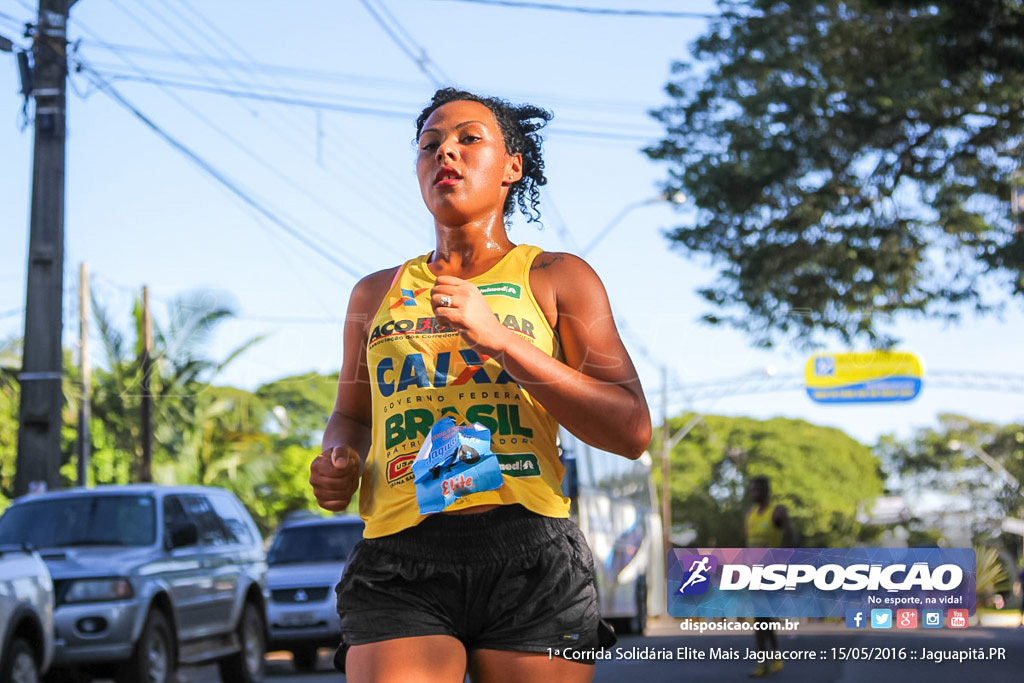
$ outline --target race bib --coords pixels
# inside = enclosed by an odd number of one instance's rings
[[[451,505],[456,499],[472,493],[497,489],[503,484],[499,462],[490,447],[491,434],[489,430],[480,425],[456,426],[453,418],[446,417],[437,421],[431,428],[412,466],[418,506],[421,514],[430,514],[442,511]]]

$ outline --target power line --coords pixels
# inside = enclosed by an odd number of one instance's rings
[[[170,15],[186,27],[186,31],[179,30],[168,18],[158,13],[151,7],[144,5],[148,11],[176,35],[207,59],[211,57],[202,44],[193,39],[193,35],[219,51],[222,55],[230,56],[225,50],[217,36],[211,40],[203,30],[179,11],[173,4],[165,2],[166,8]],[[277,131],[281,140],[286,140],[298,151],[305,151],[303,144],[305,137],[302,130],[293,119],[278,116],[279,125],[268,119],[261,121]],[[263,86],[258,75],[254,77],[251,68],[230,68],[222,66],[217,68],[235,83],[249,79],[255,87]],[[190,58],[188,64],[208,82],[214,81],[200,65]],[[248,102],[239,101],[235,102],[255,118],[261,113]],[[239,71],[243,74],[240,80],[232,71]],[[275,116],[279,112],[274,111]],[[240,100],[244,98],[234,98]]]
[[[95,39],[84,38],[77,41],[81,46],[107,50],[119,54],[132,54],[161,61],[199,63],[223,69],[233,68],[262,75],[276,75],[301,80],[314,81],[320,88],[327,84],[348,83],[377,89],[388,88],[406,92],[421,92],[422,86],[418,82],[366,76],[333,70],[304,68],[251,60],[225,59],[188,53],[163,51],[150,48]],[[543,101],[545,106],[557,108],[564,106],[584,109],[589,112],[600,111],[605,112],[613,110],[622,113],[634,114],[638,106],[635,101],[578,97],[566,97],[558,93],[538,91],[529,93],[509,94],[506,98],[515,101]],[[181,76],[176,72],[149,69],[148,73],[172,77]],[[276,86],[279,90],[290,92],[302,92],[279,82]],[[420,109],[419,99],[414,102],[403,103],[398,106]],[[94,59],[91,63],[98,68],[102,65]]]
[[[255,62],[247,51],[229,38],[198,11],[183,1],[180,1],[211,30],[203,31],[191,20],[176,12],[174,16],[200,37],[212,45],[224,56],[229,58],[229,66],[222,59],[217,67],[229,77],[232,84],[250,85],[257,88],[276,87],[278,91],[296,92],[286,85],[265,84],[261,69],[249,66]],[[290,176],[282,173],[276,165],[270,164],[257,157],[247,148],[237,144],[244,152],[280,178],[288,185],[305,196],[340,220],[357,231],[360,235],[386,250],[393,250],[394,244],[376,232],[366,232],[356,225],[349,214],[338,209],[296,182]],[[198,43],[167,24],[171,29],[202,55],[199,57],[181,54],[165,41],[161,41],[173,50],[172,58],[183,59],[199,73],[204,85],[192,89],[197,89],[224,82],[213,79],[196,64],[199,60],[215,61]],[[277,116],[289,126],[287,132],[273,125],[269,118],[261,116],[261,121],[281,133],[281,139],[288,139],[297,150],[303,150],[295,141],[294,136],[283,135],[288,132],[295,132],[295,118],[282,116]],[[231,54],[221,46],[223,41],[232,46],[247,62],[231,61]],[[217,94],[225,94],[236,100],[255,99],[226,89]],[[159,85],[159,79],[154,78],[151,73],[143,73],[145,81]],[[406,227],[407,220],[397,219],[396,225]],[[325,106],[309,105],[319,113]],[[241,78],[233,76],[232,70],[241,72]],[[150,10],[160,21],[167,23],[165,19]],[[162,83],[170,88],[174,84]],[[391,206],[385,203],[378,206],[390,207]],[[273,114],[281,114],[274,109]],[[222,42],[219,36],[226,37]],[[173,13],[176,5],[171,8]],[[134,78],[129,76],[126,80]]]
[[[186,53],[161,51],[150,48],[111,42],[97,39],[81,39],[80,43],[85,46],[92,46],[119,53],[130,53],[163,61],[181,61],[186,57],[192,61],[222,68],[236,68],[248,71],[252,70],[261,74],[274,74],[321,82],[348,82],[376,87],[385,86],[399,88],[417,89],[422,86],[416,82],[365,76],[332,70],[303,68],[255,61],[250,59],[245,61],[229,58],[223,59]]]
[[[19,38],[25,30],[25,28],[30,24],[27,22],[21,21],[3,13],[0,13],[0,21],[4,22],[14,30],[18,32]],[[14,43],[13,36],[6,36],[12,40],[12,41],[17,47],[17,43]],[[22,46],[18,46],[20,50]]]
[[[394,18],[389,14],[397,27],[406,35],[405,39],[397,35],[388,23],[373,7],[368,0],[360,0],[362,5],[388,36],[417,66],[432,82],[436,87],[452,82],[438,66],[431,61],[425,49],[416,43]],[[378,1],[385,13],[387,9]]]
[[[102,74],[111,80],[144,82],[156,85],[221,95],[287,105],[324,110],[408,120],[411,115],[410,111],[399,111],[366,105],[353,105],[323,100],[285,96],[227,87],[215,84],[211,85],[164,78],[159,78],[148,75],[136,75],[113,72],[106,70]]]
[[[284,105],[361,115],[408,120],[415,114],[409,111],[401,111],[366,105],[357,105],[299,97],[291,97],[273,94],[171,79],[154,77],[150,75],[136,75],[96,69],[111,81],[127,81],[144,82],[154,85],[221,95],[236,98],[244,98]],[[560,126],[555,122],[546,129],[550,134],[587,139],[621,142],[633,144],[649,144],[657,136],[657,132],[650,135],[595,129],[575,128]]]
[[[654,18],[701,19],[710,19],[719,18],[718,14],[709,13],[663,10],[653,10],[589,7],[564,5],[553,3],[541,3],[521,2],[513,0],[441,0],[449,2],[459,2],[524,9],[552,11],[605,16],[620,16]]]
[[[159,80],[148,76],[145,71],[123,56],[117,55],[126,63],[142,75],[137,77],[133,76],[124,77],[124,80],[141,80],[161,87],[167,94],[184,108],[206,124],[213,130],[250,158],[279,178],[284,182],[309,198],[315,203],[326,209],[341,220],[354,228],[359,229],[349,217],[311,193],[282,171],[275,165],[268,162],[257,155],[248,146],[237,139],[190,104],[162,86]],[[374,233],[369,233],[367,237],[379,245],[389,250],[392,246],[386,243]],[[99,76],[101,80],[106,81],[105,75],[91,65],[87,67],[90,72]],[[88,27],[79,22],[81,28],[91,34],[95,35]],[[321,236],[317,235],[319,240],[329,246],[330,242]],[[80,64],[85,67],[84,61]]]
[[[36,16],[38,12],[38,8],[34,7],[24,0],[14,0],[23,8],[29,12],[34,16]]]
[[[27,23],[5,12],[0,11],[0,18],[6,19],[13,23],[17,24],[23,27]]]
[[[97,73],[89,70],[87,66],[79,65],[94,75],[94,82],[98,88],[131,113],[160,137],[220,183],[244,203],[291,236],[346,273],[357,279],[361,278],[364,273],[357,270],[333,256],[329,250],[318,244],[294,227],[290,225],[243,190],[235,183],[192,150],[172,136],[133,105]]]
[[[214,37],[206,39],[223,55],[231,59],[231,54],[223,48],[222,43],[232,48],[246,60],[238,70],[254,75],[252,81],[256,87],[272,87],[283,93],[301,94],[284,80],[257,66],[253,56],[185,0],[164,0],[165,4],[184,7],[210,29]],[[365,162],[378,168],[385,183],[389,181],[394,189],[399,186],[396,175],[380,163],[376,154],[360,150],[358,154],[350,154],[346,147],[349,143],[350,136],[346,130],[335,138],[326,134],[326,122],[320,109],[316,109],[316,141],[317,165],[326,170],[325,153],[336,145],[342,150],[331,157],[337,159],[342,170],[349,170],[353,167],[347,160],[358,158],[364,161],[356,171],[363,172]],[[373,183],[367,191],[379,196],[381,201],[371,202],[375,209],[389,215],[397,226],[414,235],[421,234],[410,225],[419,223],[419,214],[405,204],[405,215],[396,209],[404,208],[394,198],[404,196],[402,191],[389,191],[380,183]],[[357,228],[350,217],[349,212],[343,213],[331,207],[330,212],[345,223]],[[362,77],[351,77],[350,79],[371,85],[377,90],[381,84],[380,80]],[[377,232],[358,230],[361,235],[370,235],[379,244]],[[371,103],[377,105],[381,104],[380,97],[376,96],[371,100],[360,101],[359,104]],[[317,78],[317,87],[323,87],[324,78]],[[394,246],[393,239],[386,246],[392,250]],[[339,79],[331,77],[327,82],[333,82]],[[296,118],[289,116],[287,120],[294,122]],[[417,90],[421,87],[416,83]]]

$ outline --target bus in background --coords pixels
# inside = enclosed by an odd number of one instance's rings
[[[578,523],[592,550],[595,562],[595,580],[602,617],[612,623],[618,633],[643,634],[648,616],[661,615],[666,608],[665,553],[663,549],[662,529],[655,488],[651,477],[652,459],[646,452],[636,461],[593,448],[561,428],[559,433],[562,463],[565,467],[563,494],[571,500],[571,517]]]

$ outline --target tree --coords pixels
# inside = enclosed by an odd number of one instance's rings
[[[17,462],[17,438],[20,403],[20,385],[18,381],[18,373],[22,366],[21,356],[23,343],[19,337],[0,341],[0,513],[6,508],[8,501],[14,497],[14,480]],[[65,372],[62,382],[62,412],[60,473],[64,484],[74,481],[76,474],[71,459],[76,439],[76,418],[80,396],[78,370],[71,361],[71,352],[64,350],[63,365]]]
[[[674,247],[709,256],[720,269],[720,280],[700,292],[715,308],[704,320],[742,328],[764,347],[786,337],[806,348],[835,335],[848,344],[863,339],[883,348],[897,341],[886,330],[901,314],[956,319],[967,310],[993,311],[1008,294],[1024,296],[1024,231],[1014,231],[1010,205],[1011,180],[1024,158],[1024,3],[1020,0],[720,0],[721,18],[691,49],[700,70],[678,62],[667,90],[672,103],[652,114],[667,128],[665,138],[645,153],[669,166],[666,189],[683,191],[698,208],[696,225],[678,227],[667,233]],[[985,284],[1001,295],[985,295]]]
[[[245,441],[238,431],[248,431],[250,440],[255,441],[264,419],[261,408],[249,412],[248,402],[237,395],[229,399],[214,393],[211,383],[224,368],[260,339],[256,337],[230,352],[225,359],[217,362],[204,356],[206,344],[219,325],[235,314],[208,292],[197,292],[178,297],[170,303],[166,320],[154,319],[151,390],[154,400],[154,468],[162,467],[164,479],[179,475],[188,477],[178,483],[209,481],[220,471],[233,469],[229,462],[217,463],[218,458],[237,458],[237,449],[226,445],[226,440]],[[134,479],[142,454],[140,426],[142,373],[140,354],[143,336],[141,303],[137,298],[133,314],[133,330],[121,331],[100,301],[92,302],[105,361],[94,373],[93,420],[101,425],[106,438],[94,444],[91,470],[98,483],[125,483]],[[207,438],[215,432],[218,439]],[[246,423],[246,415],[255,415]],[[186,463],[175,468],[174,463]]]
[[[696,545],[714,547],[742,547],[744,518],[750,504],[745,498],[747,484],[753,476],[766,475],[771,483],[773,501],[786,505],[804,547],[841,547],[857,541],[862,527],[857,514],[866,509],[882,491],[880,465],[869,449],[837,429],[813,425],[804,421],[779,418],[766,421],[708,415],[671,452],[671,491],[673,526],[688,526],[697,532]],[[670,421],[674,430],[681,428],[690,416],[681,416]]]
[[[919,515],[923,524],[937,530],[954,523],[957,528],[967,528],[975,544],[984,545],[996,538],[1002,538],[1006,550],[1015,555],[1020,553],[1020,537],[1001,533],[1001,523],[1006,517],[1024,517],[1020,482],[1024,481],[1024,424],[1000,425],[976,421],[960,415],[944,414],[939,416],[940,430],[921,429],[907,442],[884,436],[876,450],[883,463],[893,489],[911,499],[930,497],[938,500],[930,510]],[[984,461],[985,456],[1010,476],[1003,476]]]
[[[20,393],[16,378],[18,370],[21,366],[20,340],[9,339],[0,342],[0,513],[6,506],[6,501],[14,496],[14,479],[16,464],[18,416]]]
[[[280,439],[286,444],[297,444],[307,448],[319,448],[325,424],[334,407],[338,379],[336,375],[329,376],[315,373],[283,378],[260,386],[255,394],[273,409],[279,428]]]
[[[264,429],[273,433],[273,466],[268,472],[257,493],[249,499],[240,494],[264,528],[271,528],[287,513],[299,510],[321,511],[315,499],[309,481],[311,460],[320,450],[320,444],[327,419],[333,409],[337,388],[337,375],[307,374],[282,378],[260,386],[255,393],[267,410],[268,423]],[[352,512],[358,509],[358,491],[349,508]]]

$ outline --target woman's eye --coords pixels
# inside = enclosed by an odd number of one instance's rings
[[[465,135],[462,139],[462,143],[470,143],[475,142],[481,139],[480,136],[472,135]]]
[[[421,150],[426,151],[433,151],[438,147],[438,143],[434,142],[428,142],[430,143],[425,143],[421,145]]]

